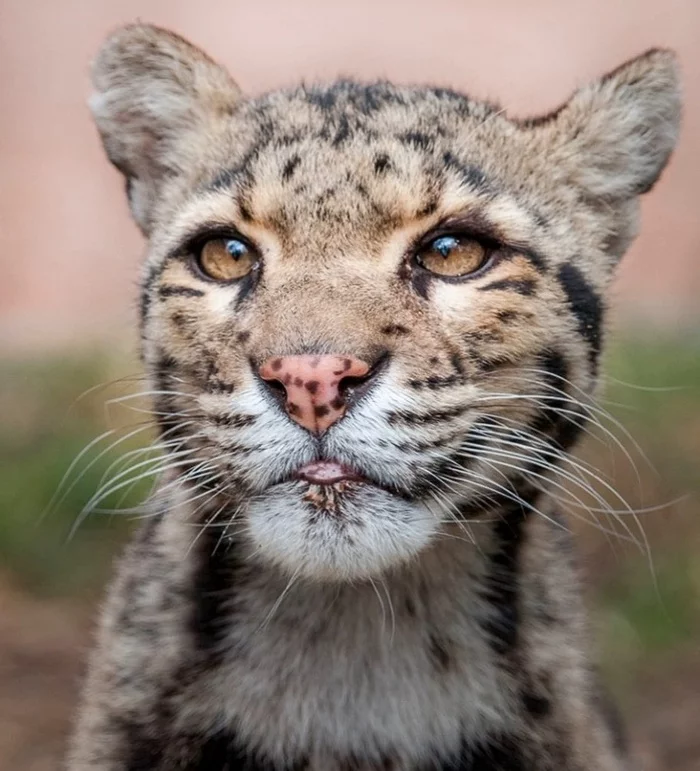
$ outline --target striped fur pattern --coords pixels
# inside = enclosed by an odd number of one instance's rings
[[[563,485],[589,489],[588,469],[567,454],[597,412],[594,401],[609,285],[616,264],[636,234],[639,199],[657,180],[677,140],[680,104],[675,58],[669,51],[652,50],[579,91],[556,112],[532,120],[512,120],[500,109],[446,89],[344,81],[245,98],[224,70],[187,42],[164,30],[140,24],[119,30],[107,41],[94,66],[93,113],[110,159],[126,177],[131,211],[149,241],[141,294],[142,349],[164,447],[163,477],[150,511],[119,567],[104,610],[69,761],[69,771],[447,771],[619,771],[627,767],[623,741],[589,658],[587,628],[561,500],[573,502]],[[291,420],[257,370],[270,356],[346,353],[377,367],[371,386],[354,394],[343,418],[318,437]],[[442,279],[419,269],[412,258],[420,238],[448,228],[489,245],[487,268],[461,280]],[[191,255],[203,238],[235,230],[261,255],[257,270],[235,283],[216,283],[197,271]],[[295,469],[324,457],[352,466],[368,481],[322,488],[294,478]]]

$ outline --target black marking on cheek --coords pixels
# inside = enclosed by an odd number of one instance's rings
[[[220,414],[210,416],[210,421],[222,427],[233,428],[241,428],[249,426],[255,423],[257,419],[254,415],[242,415]]]
[[[458,352],[452,352],[450,359],[451,363],[455,371],[460,375],[464,375],[464,369],[462,357]]]
[[[541,369],[545,370],[545,388],[543,392],[546,397],[547,406],[541,410],[531,423],[532,431],[550,433],[554,442],[561,449],[569,449],[576,441],[583,429],[586,419],[585,415],[573,400],[568,401],[567,394],[569,370],[566,361],[560,352],[553,350],[546,350],[539,354],[537,360]]]
[[[234,392],[235,388],[234,384],[222,380],[216,376],[210,375],[207,379],[205,385],[205,389],[208,393],[215,394],[230,394]]]
[[[448,388],[457,385],[464,384],[465,380],[464,377],[457,375],[451,375],[446,377],[431,376],[424,380],[412,379],[408,381],[409,387],[419,390],[426,388],[430,390],[437,390],[443,388]]]
[[[299,154],[294,154],[285,164],[282,171],[282,177],[285,182],[290,180],[301,161]]]
[[[534,292],[537,284],[531,279],[503,279],[492,282],[486,285],[477,287],[479,291],[490,291],[499,290],[512,291],[525,296],[531,296]]]
[[[160,298],[164,298],[176,296],[185,297],[203,297],[206,293],[201,290],[186,286],[165,285],[158,288],[158,294]]]
[[[473,350],[469,352],[474,365],[478,370],[480,375],[484,375],[492,373],[498,369],[512,365],[513,361],[509,356],[496,356],[488,357]]]
[[[597,365],[597,361],[601,348],[601,332],[603,313],[603,305],[600,297],[588,283],[579,269],[573,265],[565,263],[558,269],[558,280],[566,295],[568,303],[573,314],[576,319],[579,333],[590,345],[589,361],[594,374]]]
[[[186,331],[190,320],[190,318],[187,314],[180,312],[174,312],[170,317],[172,324],[181,332]]]
[[[246,330],[239,332],[237,335],[237,342],[241,344],[243,344],[249,340],[251,335],[250,331],[244,331]]]
[[[521,315],[519,312],[511,309],[507,309],[505,310],[501,310],[497,312],[496,316],[499,321],[503,323],[509,323],[518,319]]]

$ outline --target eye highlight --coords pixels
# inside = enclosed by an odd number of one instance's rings
[[[205,242],[199,252],[197,259],[198,264],[203,273],[214,280],[225,282],[245,278],[258,264],[258,255],[251,247],[241,240],[234,238],[215,238]]]
[[[417,251],[416,260],[419,265],[431,273],[439,276],[450,277],[463,277],[475,272],[485,264],[490,256],[489,251],[483,244],[476,240],[467,236],[443,235],[431,241]]]

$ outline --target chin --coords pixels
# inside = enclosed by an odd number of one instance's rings
[[[415,558],[436,536],[439,524],[427,507],[419,503],[408,501],[380,488],[362,482],[346,481],[331,485],[317,485],[302,481],[293,481],[276,485],[249,502],[243,514],[252,543],[258,557],[275,564],[289,574],[322,581],[357,581],[376,577]]]

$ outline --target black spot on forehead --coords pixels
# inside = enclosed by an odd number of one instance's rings
[[[388,155],[385,152],[376,156],[374,164],[374,169],[375,173],[379,174],[383,174],[391,168],[391,162]]]
[[[301,161],[299,153],[294,153],[291,157],[284,165],[282,171],[282,176],[284,180],[290,180]]]
[[[475,165],[457,158],[451,151],[447,151],[443,154],[442,161],[445,168],[457,174],[462,180],[466,184],[478,190],[493,192],[493,183],[490,182],[483,171]]]
[[[431,151],[434,147],[436,137],[421,131],[414,130],[403,133],[397,136],[397,139],[403,144],[415,147],[425,151]]]

